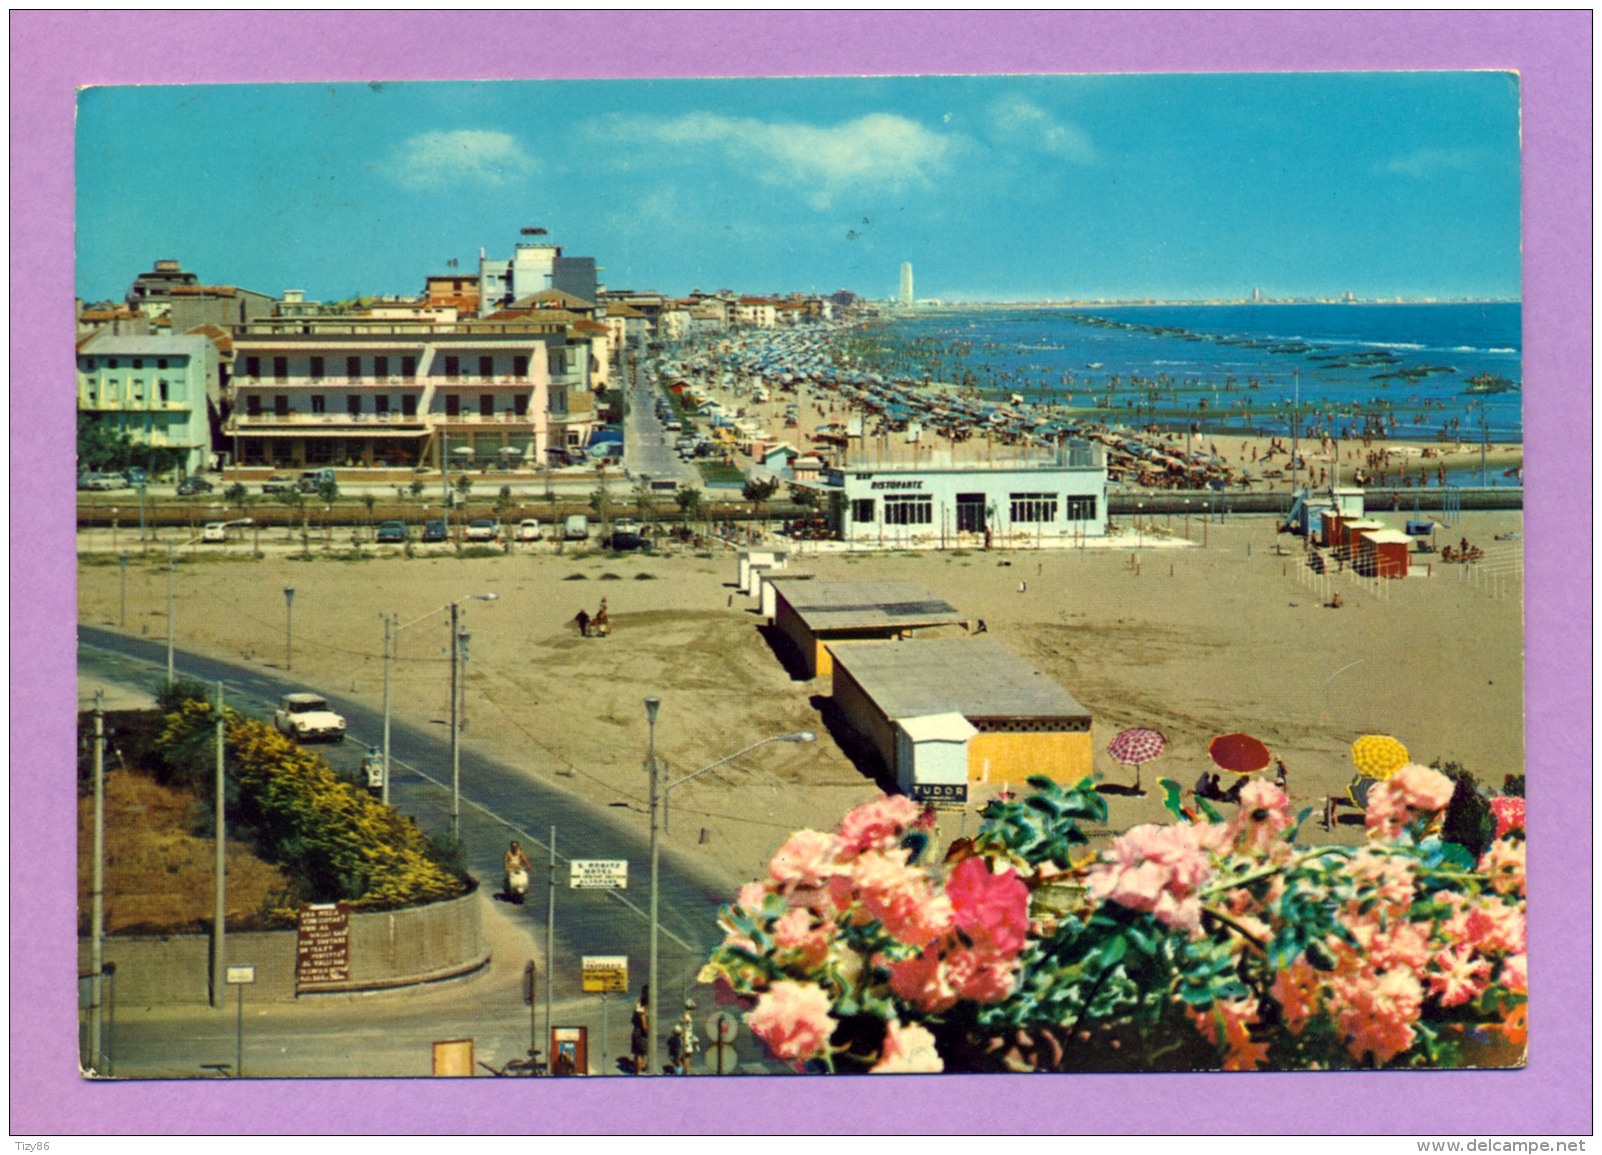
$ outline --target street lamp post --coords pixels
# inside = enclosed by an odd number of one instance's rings
[[[459,626],[459,609],[457,603],[451,604],[452,659],[452,681],[451,734],[450,738],[452,769],[452,836],[459,840],[460,788],[460,738],[462,697],[470,634]]]
[[[120,571],[119,618],[119,628],[126,628],[126,577],[128,561],[128,556],[126,552],[121,552],[118,556]]]
[[[657,1074],[657,1019],[659,944],[659,887],[660,835],[666,823],[659,823],[659,814],[665,818],[665,799],[671,790],[762,746],[777,742],[805,743],[815,741],[817,735],[810,730],[769,737],[664,785],[660,781],[661,767],[655,755],[654,731],[661,700],[654,696],[644,699],[649,729],[647,768],[649,779],[650,839],[650,873],[647,1019],[649,1027],[647,1045],[647,1071]]]
[[[292,609],[295,592],[295,587],[287,586],[283,589],[286,605],[286,659],[285,668],[286,672],[292,671]]]
[[[173,576],[175,564],[175,549],[192,544],[200,538],[196,535],[181,543],[168,543],[168,554],[166,600],[166,683],[170,688],[175,682]],[[224,530],[231,525],[251,524],[252,519],[247,518],[236,521],[224,523]],[[126,561],[123,557],[124,576]]]

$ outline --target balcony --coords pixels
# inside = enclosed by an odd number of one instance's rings
[[[456,415],[447,415],[440,413],[430,414],[431,420],[443,422],[448,425],[483,425],[532,424],[535,419],[533,414],[499,413],[487,416],[479,413],[470,413],[464,412]]]
[[[326,413],[316,414],[291,411],[287,413],[236,414],[233,422],[238,426],[273,426],[294,425],[318,427],[335,426],[358,427],[369,426],[408,425],[420,427],[425,424],[425,418],[420,415],[407,416],[401,413]]]
[[[282,378],[238,375],[230,380],[235,390],[291,390],[308,392],[347,389],[419,389],[426,383],[413,376],[390,375],[382,377],[325,375],[320,377],[296,376]]]

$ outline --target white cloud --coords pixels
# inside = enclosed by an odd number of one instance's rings
[[[1011,146],[1045,152],[1079,164],[1092,164],[1096,159],[1096,153],[1088,135],[1076,126],[1056,119],[1043,108],[1020,96],[1010,96],[993,102],[990,108],[990,127],[992,135],[997,141]]]
[[[1485,157],[1482,150],[1471,148],[1425,148],[1393,159],[1381,166],[1381,171],[1392,174],[1421,178],[1426,178],[1454,171],[1468,171],[1479,167],[1484,163]]]
[[[818,208],[827,208],[843,193],[863,191],[897,191],[908,187],[927,186],[947,170],[960,142],[955,138],[933,132],[908,118],[878,112],[832,126],[764,122],[754,118],[695,113],[667,120],[625,116],[609,117],[595,126],[613,143],[655,144],[675,148],[717,152],[767,184],[792,186]]]
[[[403,187],[415,191],[427,191],[453,185],[465,186],[466,190],[501,187],[526,177],[534,171],[536,164],[513,136],[502,132],[478,130],[424,132],[403,142],[381,167],[390,178]]]

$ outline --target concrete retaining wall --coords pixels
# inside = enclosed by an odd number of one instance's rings
[[[417,984],[471,972],[489,962],[490,952],[482,931],[480,896],[477,889],[459,898],[405,910],[352,914],[350,921],[350,979],[346,983],[317,985],[299,993],[364,990]],[[115,999],[122,1005],[206,1004],[210,999],[210,937],[204,933],[160,936],[107,936],[103,958],[115,966]],[[292,931],[227,933],[225,937],[227,964],[255,966],[255,981],[246,998],[284,1000],[296,998],[297,934]],[[89,939],[78,940],[79,974],[87,973],[90,955]]]

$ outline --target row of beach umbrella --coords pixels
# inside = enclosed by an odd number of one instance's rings
[[[1212,738],[1208,748],[1210,759],[1219,769],[1241,776],[1251,775],[1268,767],[1273,760],[1273,753],[1263,741],[1246,733],[1236,732]],[[1361,780],[1378,781],[1387,779],[1409,762],[1409,753],[1398,740],[1387,735],[1363,735],[1352,743],[1351,755]],[[1159,730],[1147,727],[1135,727],[1121,731],[1108,743],[1107,750],[1114,761],[1135,771],[1134,789],[1140,791],[1140,768],[1159,757],[1168,746],[1168,738]]]

